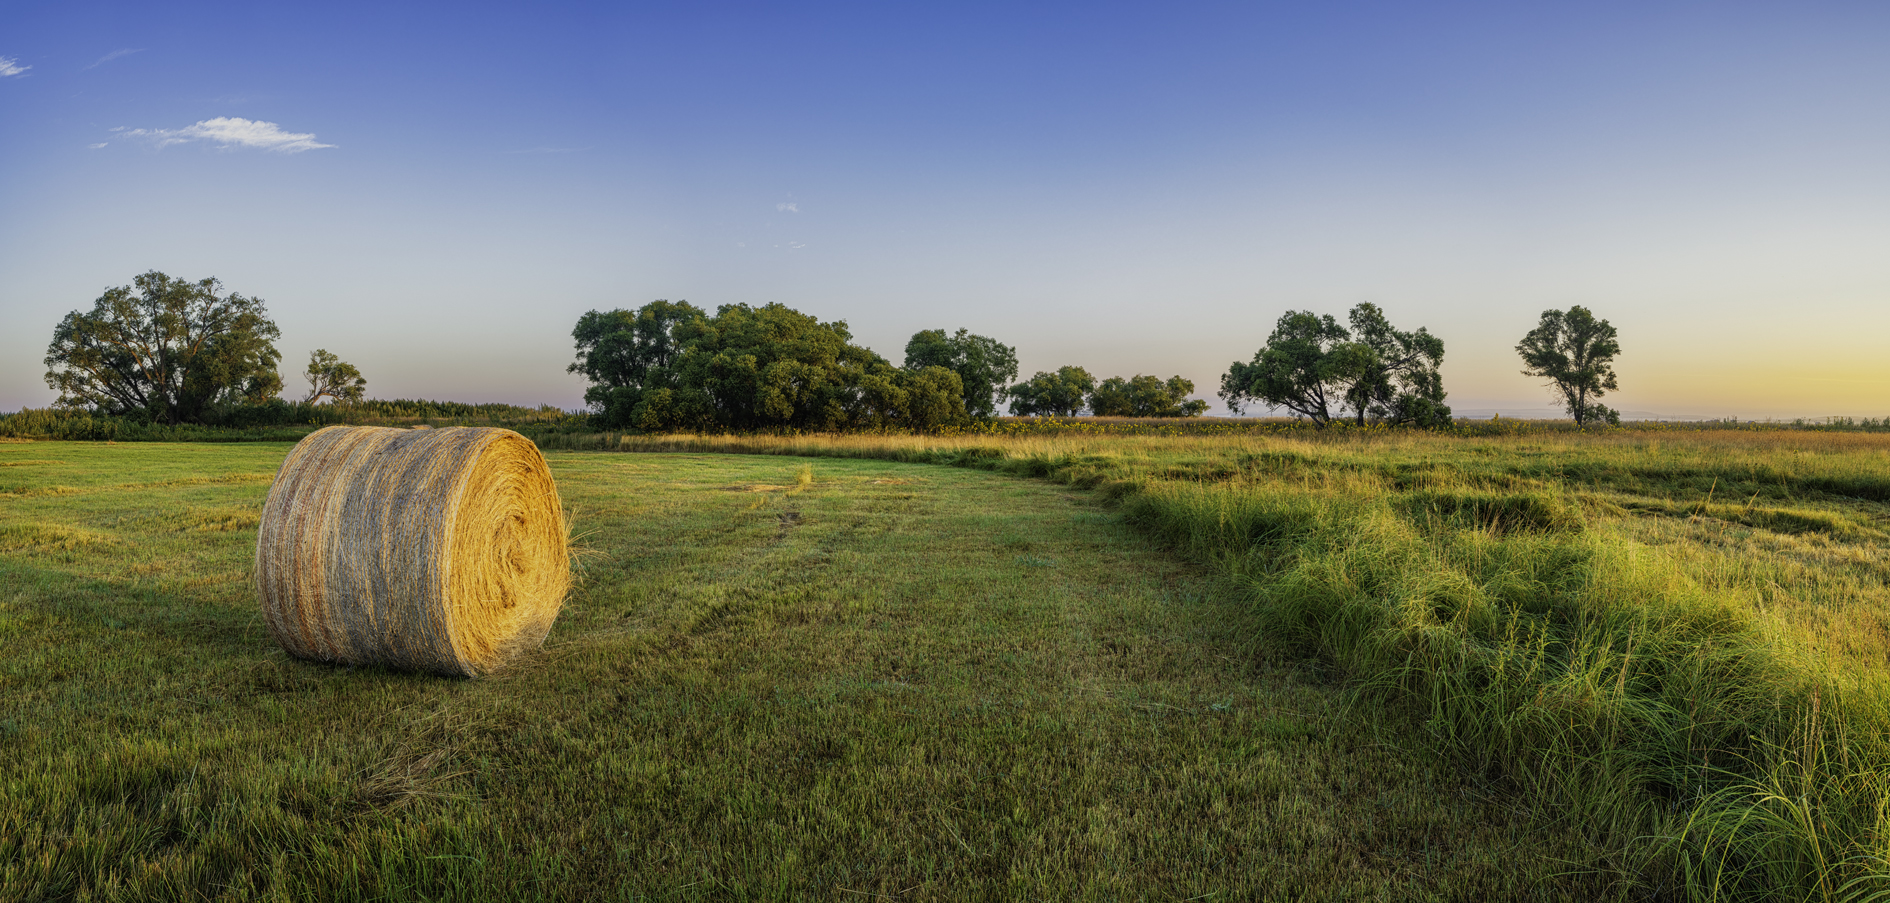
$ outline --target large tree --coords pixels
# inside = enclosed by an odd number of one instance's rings
[[[673,307],[585,314],[575,334],[581,358],[571,369],[592,376],[593,384],[586,397],[604,424],[647,430],[829,430],[871,428],[935,429],[966,422],[962,385],[954,371],[938,366],[903,371],[870,350],[854,344],[845,322],[826,323],[776,303],[760,307],[724,305],[712,316]]]
[[[1235,414],[1252,402],[1289,411],[1323,426],[1335,418],[1341,408],[1350,408],[1358,424],[1369,422],[1434,426],[1450,422],[1439,370],[1444,354],[1443,342],[1425,329],[1401,331],[1391,325],[1377,306],[1367,302],[1356,305],[1349,313],[1351,330],[1330,316],[1288,310],[1250,363],[1234,362],[1224,376],[1220,394]]]
[[[636,310],[589,311],[580,318],[573,332],[578,358],[566,369],[591,381],[584,400],[599,411],[600,426],[623,426],[647,390],[665,388],[668,370],[681,350],[678,328],[705,316],[705,312],[684,301],[657,300]]]
[[[323,349],[317,349],[311,353],[309,363],[304,375],[311,386],[309,394],[304,400],[304,404],[312,404],[325,396],[339,403],[359,402],[364,396],[366,381],[354,365],[340,360],[338,356]]]
[[[1083,407],[1087,398],[1095,390],[1096,380],[1083,368],[1076,366],[1062,366],[1054,373],[1042,371],[1035,374],[1028,380],[1010,387],[1007,392],[1011,399],[1010,409],[1013,414],[1023,416],[1046,415],[1075,416]]]
[[[1144,417],[1195,417],[1204,412],[1208,406],[1207,401],[1187,398],[1194,390],[1194,383],[1177,375],[1164,382],[1154,375],[1138,375],[1130,379],[1111,377],[1101,382],[1088,397],[1091,414],[1098,416]]]
[[[942,330],[924,330],[912,336],[905,349],[905,368],[916,371],[931,366],[945,367],[958,374],[962,383],[965,408],[971,416],[981,418],[994,417],[1008,384],[1017,377],[1018,370],[1015,349],[988,337],[970,334],[961,327],[953,336]]]
[[[1271,408],[1283,408],[1322,427],[1333,419],[1333,409],[1344,401],[1347,390],[1369,370],[1374,354],[1368,346],[1351,341],[1350,332],[1332,316],[1289,310],[1278,321],[1274,330],[1250,363],[1233,362],[1223,378],[1219,394],[1236,415],[1247,405],[1256,402]]]
[[[828,323],[778,304],[755,307],[741,304],[721,306],[713,319],[692,321],[680,331],[684,346],[673,365],[686,409],[699,410],[720,426],[736,429],[787,427],[810,429],[841,429],[864,414],[867,406],[863,383],[882,389],[891,383],[865,379],[876,375],[890,381],[889,364],[867,349],[851,344],[850,330],[842,320]]]
[[[1616,330],[1608,321],[1595,318],[1586,308],[1577,305],[1564,312],[1552,309],[1543,312],[1537,327],[1529,332],[1515,348],[1527,365],[1522,375],[1546,379],[1578,426],[1601,420],[1618,424],[1620,414],[1595,400],[1619,387],[1610,362],[1620,351]]]
[[[190,283],[152,270],[134,278],[134,285],[106,289],[89,313],[73,311],[57,325],[45,359],[47,384],[61,393],[56,404],[69,407],[90,407],[107,414],[141,417],[164,423],[200,422],[213,406],[261,403],[279,394],[283,383],[276,368],[281,356],[272,343],[281,336],[260,299],[220,292],[221,284],[213,277]]]
[[[1439,371],[1444,355],[1444,342],[1421,327],[1413,332],[1396,330],[1376,305],[1367,302],[1356,305],[1349,314],[1352,340],[1370,350],[1370,357],[1346,392],[1346,402],[1354,411],[1358,423],[1363,426],[1367,420],[1390,424],[1408,423],[1426,428],[1448,424],[1451,417]]]

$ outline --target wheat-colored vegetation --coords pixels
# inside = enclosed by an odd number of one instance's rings
[[[272,635],[293,655],[312,660],[385,666],[463,676],[487,673],[542,641],[560,607],[570,580],[564,512],[544,457],[529,440],[510,430],[466,427],[427,430],[337,426],[318,431],[297,444],[283,461],[260,516],[255,567],[257,592]]]
[[[1313,658],[1424,725],[1415,738],[1520,797],[1562,813],[1567,828],[1645,890],[1704,898],[1848,899],[1890,890],[1890,449],[1886,435],[1769,431],[1611,431],[1595,434],[1523,430],[1508,436],[1467,437],[1364,430],[1279,437],[697,437],[597,437],[593,442],[622,449],[877,457],[991,468],[1099,489],[1148,532],[1239,584],[1273,648]]]

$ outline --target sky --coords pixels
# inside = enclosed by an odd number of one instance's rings
[[[0,0],[0,412],[50,404],[42,360],[58,320],[150,269],[262,298],[280,328],[286,396],[300,397],[309,351],[323,347],[360,367],[372,396],[582,406],[570,332],[582,313],[680,299],[701,307],[778,302],[830,322],[897,364],[914,331],[965,328],[1016,347],[1023,375],[1076,363],[1097,376],[1183,375],[1210,401],[1230,361],[1250,359],[1288,309],[1337,315],[1370,300],[1400,329],[1427,328],[1445,341],[1444,385],[1457,412],[1548,413],[1553,401],[1513,350],[1543,311],[1581,304],[1619,329],[1617,410],[1651,416],[1890,416],[1890,4],[1801,2],[958,4],[33,4]]]

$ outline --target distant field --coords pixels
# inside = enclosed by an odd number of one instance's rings
[[[1632,864],[1549,804],[1435,754],[1424,724],[1344,690],[1345,671],[1261,642],[1265,623],[1227,580],[1158,546],[1103,494],[965,469],[865,460],[551,452],[550,459],[581,539],[582,580],[543,650],[495,677],[468,682],[304,663],[287,658],[270,641],[248,583],[258,510],[286,445],[7,443],[0,454],[0,899],[1308,899],[1630,898]]]

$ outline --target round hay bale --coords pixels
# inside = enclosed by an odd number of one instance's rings
[[[339,426],[322,429],[302,439],[282,463],[261,514],[256,559],[256,587],[270,631],[290,654],[307,659],[473,676],[494,670],[512,656],[542,643],[569,586],[568,538],[560,500],[545,460],[531,441],[511,430],[459,427],[428,430]]]

